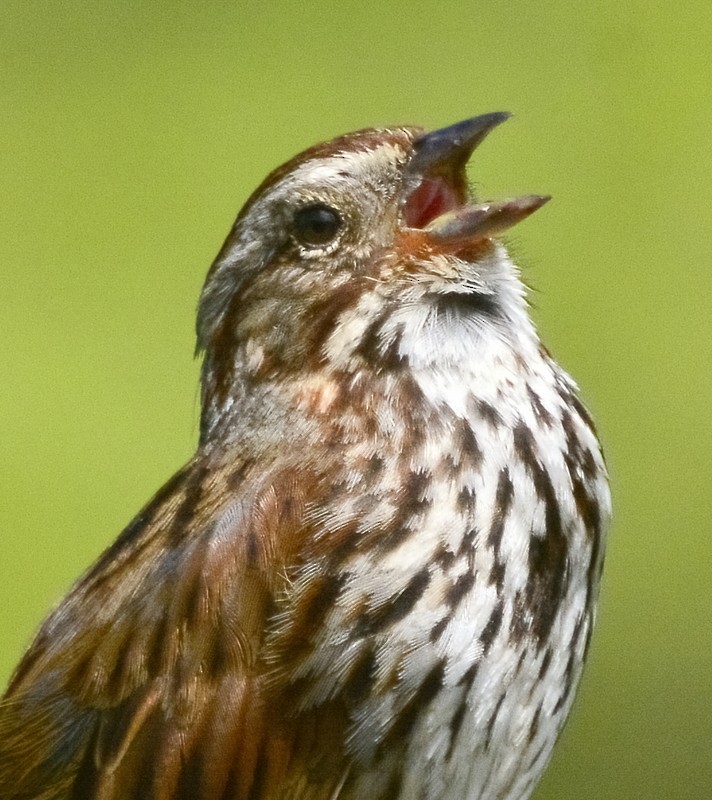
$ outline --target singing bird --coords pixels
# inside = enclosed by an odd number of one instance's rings
[[[0,706],[0,798],[16,800],[513,800],[530,796],[569,711],[592,633],[610,505],[606,470],[592,420],[579,399],[576,386],[543,347],[529,316],[524,285],[498,236],[547,201],[542,195],[480,203],[467,185],[465,167],[476,145],[509,115],[493,112],[430,133],[411,126],[361,130],[313,147],[272,172],[247,201],[207,276],[197,316],[198,349],[203,355],[200,441],[194,457],[156,495],[51,613],[17,668]]]

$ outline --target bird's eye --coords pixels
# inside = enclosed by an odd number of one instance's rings
[[[342,219],[336,210],[324,204],[313,204],[300,209],[295,213],[294,226],[296,236],[303,244],[316,247],[325,245],[334,239],[342,224]]]

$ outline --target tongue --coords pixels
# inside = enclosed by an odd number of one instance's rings
[[[406,226],[414,228],[423,228],[439,216],[460,206],[461,202],[455,190],[445,180],[438,178],[424,178],[407,199],[403,211],[404,222]]]

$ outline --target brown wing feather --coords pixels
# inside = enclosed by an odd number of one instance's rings
[[[0,707],[0,795],[4,798],[42,798],[46,800],[124,800],[128,798],[230,800],[328,800],[337,796],[345,768],[336,758],[331,770],[314,774],[310,750],[342,752],[336,743],[343,738],[343,719],[299,718],[270,701],[279,693],[267,680],[260,652],[267,625],[306,530],[302,521],[305,498],[295,470],[280,468],[253,478],[247,465],[208,463],[205,455],[196,458],[163,489],[79,583],[43,626],[15,674]]]

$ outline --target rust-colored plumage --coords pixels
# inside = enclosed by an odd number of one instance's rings
[[[198,318],[198,348],[204,352],[201,440],[196,455],[154,498],[49,616],[15,673],[0,706],[0,797],[17,800],[180,800],[465,800],[529,797],[571,705],[592,629],[609,507],[605,470],[591,421],[576,396],[576,388],[538,342],[514,266],[493,235],[537,210],[545,197],[476,204],[468,195],[463,169],[473,149],[506,115],[493,113],[432,133],[406,128],[361,131],[310,149],[271,174],[248,201],[207,277]]]

